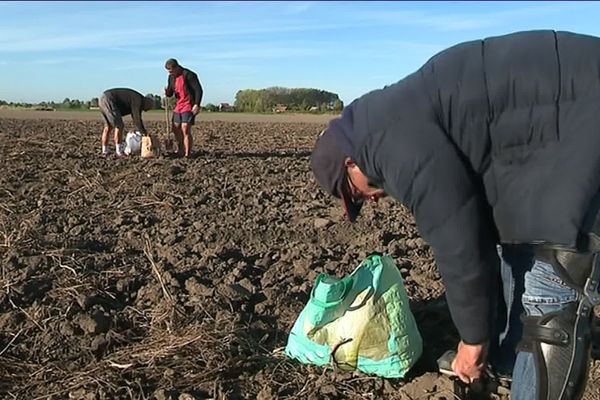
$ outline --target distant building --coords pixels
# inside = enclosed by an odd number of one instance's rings
[[[273,108],[273,112],[278,113],[282,113],[287,111],[287,105],[282,104],[278,104]]]
[[[231,112],[235,111],[235,107],[231,105],[228,103],[220,103],[218,108],[220,112]]]

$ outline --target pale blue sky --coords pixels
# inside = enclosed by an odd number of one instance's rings
[[[541,29],[565,30],[600,36],[600,2],[289,2],[0,2],[0,99],[17,102],[61,101],[65,98],[88,100],[110,87],[130,87],[144,93],[161,94],[166,81],[165,60],[171,57],[198,73],[205,91],[203,103],[233,102],[239,89],[258,89],[273,86],[315,88],[337,93],[345,104],[367,92],[397,81],[419,67],[436,52],[460,42],[522,30]]]

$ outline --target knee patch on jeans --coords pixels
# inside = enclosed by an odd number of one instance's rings
[[[548,400],[553,399],[580,399],[584,391],[588,373],[592,333],[593,308],[600,303],[600,297],[598,293],[598,283],[600,279],[600,261],[597,253],[560,250],[541,246],[536,253],[538,258],[551,264],[556,274],[570,287],[578,292],[578,301],[570,303],[561,310],[539,316],[523,316],[523,337],[518,350],[533,353],[537,376],[538,399]]]
[[[589,354],[591,343],[591,316],[592,308],[585,304],[585,301],[570,303],[565,309],[539,316],[526,316],[522,318],[524,324],[523,337],[518,350],[533,353],[537,376],[537,399],[541,400],[568,399],[579,399],[583,394],[587,380],[589,363]]]
[[[600,304],[600,295],[598,291],[600,280],[600,252],[584,252],[560,250],[544,246],[540,246],[536,251],[537,258],[551,264],[557,275],[570,287],[576,290],[592,307]]]
[[[570,287],[576,290],[581,294],[589,278],[593,278],[593,271],[597,262],[598,253],[572,251],[555,249],[550,247],[541,246],[536,249],[536,258],[547,263],[551,264],[556,274]],[[598,283],[596,278],[593,283],[596,287],[593,289],[597,291]]]

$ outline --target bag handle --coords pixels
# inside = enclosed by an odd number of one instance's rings
[[[316,291],[319,285],[325,279],[332,277],[324,273],[319,274],[313,287],[310,294],[311,302],[323,308],[330,308],[338,306],[345,298],[349,291],[353,285],[354,281],[352,276],[349,276],[335,282],[335,284],[344,286],[339,298],[333,301],[323,301],[316,297]]]

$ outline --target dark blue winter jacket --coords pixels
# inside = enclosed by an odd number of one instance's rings
[[[408,207],[414,214],[420,233],[432,247],[443,279],[452,316],[462,338],[467,343],[481,343],[489,338],[492,293],[497,292],[493,280],[498,268],[496,243],[545,243],[573,248],[592,198],[600,186],[600,38],[564,32],[528,31],[459,44],[434,56],[419,70],[394,84],[360,97],[344,109],[342,120],[343,133],[353,144],[355,162],[372,181],[379,182],[385,191]]]

